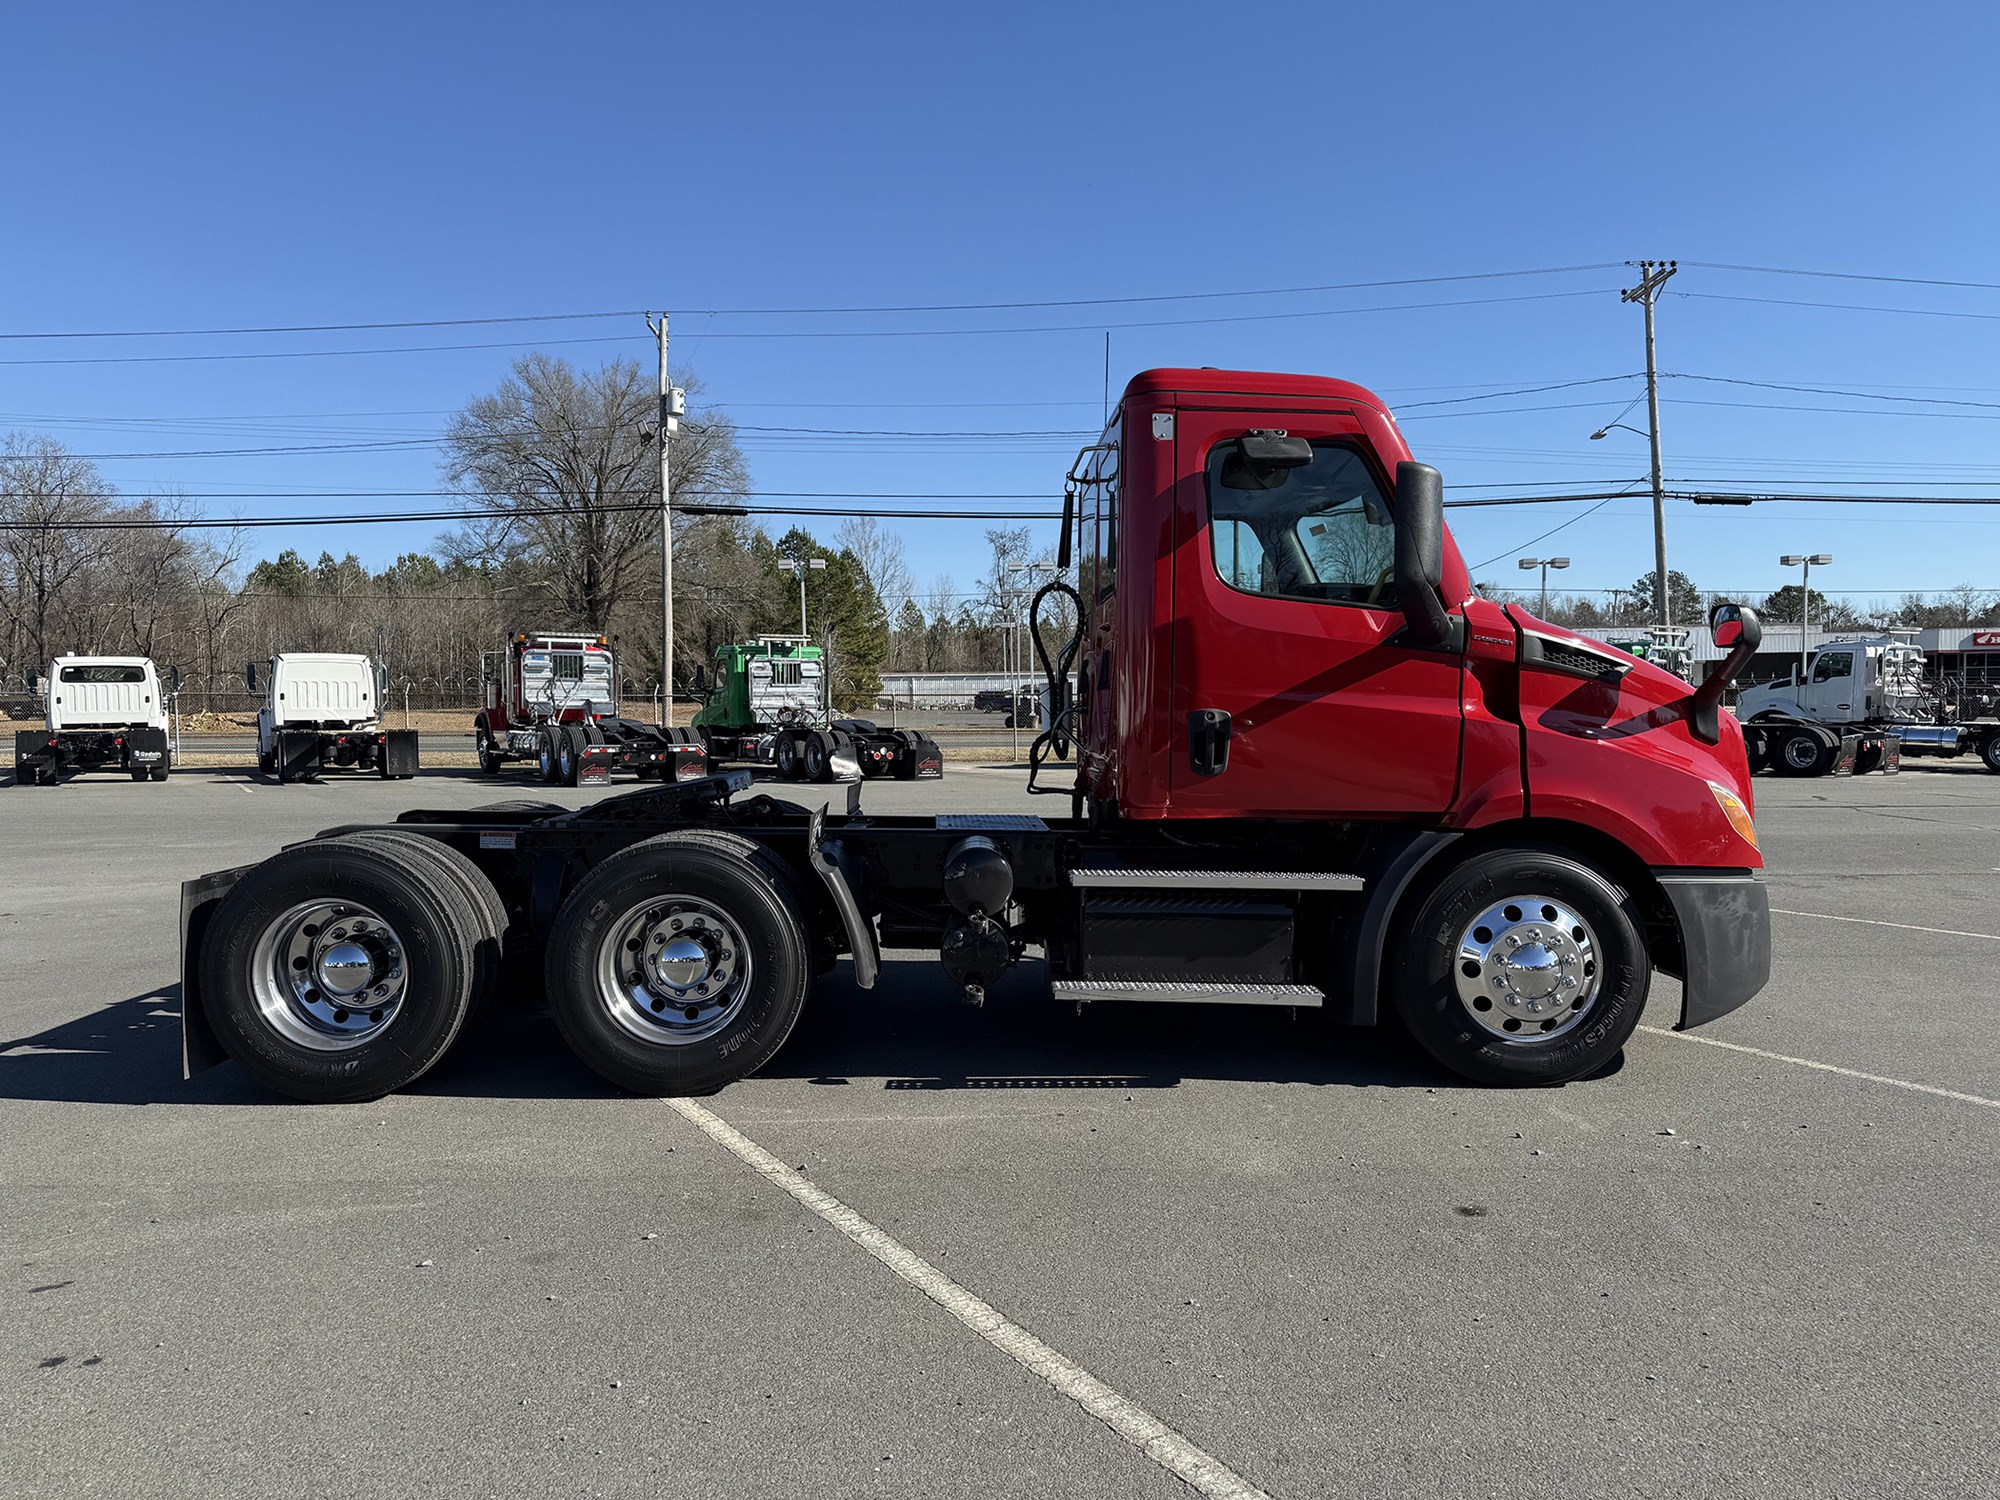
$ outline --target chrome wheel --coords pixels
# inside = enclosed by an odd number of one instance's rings
[[[748,946],[734,920],[716,904],[695,897],[671,895],[650,899],[613,924],[599,944],[595,966],[599,997],[613,1021],[630,1036],[655,1045],[680,1046],[704,1040],[726,1027],[740,1013],[750,989],[752,965]]]
[[[296,904],[266,925],[252,949],[250,980],[258,1015],[271,1030],[292,1044],[323,1051],[346,1050],[371,1040],[391,1025],[405,997],[407,986],[404,943],[395,930],[370,908],[349,902],[319,900]]]
[[[1529,1043],[1561,1035],[1577,1027],[1590,1012],[1601,987],[1596,938],[1586,923],[1570,908],[1545,896],[1519,895],[1495,904],[1476,916],[1461,932],[1455,959],[1457,995],[1475,1024],[1502,1041]]]

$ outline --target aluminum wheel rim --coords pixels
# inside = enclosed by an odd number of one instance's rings
[[[322,899],[295,904],[265,926],[252,949],[250,979],[258,1015],[269,1029],[292,1044],[319,1051],[341,1051],[367,1044],[393,1024],[407,995],[407,949],[400,934],[373,910],[358,903]]]
[[[1784,742],[1783,755],[1788,764],[1799,769],[1804,769],[1816,764],[1821,750],[1818,743],[1804,736],[1791,736]]]
[[[627,1034],[650,1045],[685,1046],[708,1039],[732,1024],[745,1006],[754,971],[749,948],[735,919],[713,902],[679,893],[650,898],[614,922],[598,946],[595,968],[599,998],[612,1020]]]
[[[1467,1016],[1495,1039],[1512,1044],[1535,1044],[1569,1033],[1582,1023],[1594,1008],[1603,984],[1597,942],[1589,925],[1567,904],[1549,896],[1522,894],[1494,903],[1462,928],[1454,961],[1456,991]]]

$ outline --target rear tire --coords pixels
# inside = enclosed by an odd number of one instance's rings
[[[408,1086],[437,1062],[456,1039],[470,1009],[480,918],[463,892],[427,862],[399,849],[338,838],[301,845],[270,858],[235,886],[216,911],[199,956],[206,1017],[226,1050],[257,1080],[278,1093],[309,1102],[358,1102]],[[381,999],[381,1013],[336,1009],[326,993],[292,977],[317,972],[307,953],[321,953],[318,975],[368,964],[362,999]],[[327,923],[351,921],[362,915],[369,938],[334,943]],[[371,989],[378,978],[392,993],[380,998]],[[366,949],[359,960],[339,948]]]
[[[810,976],[810,954],[786,871],[768,853],[744,840],[672,832],[627,848],[591,869],[559,911],[547,944],[546,981],[558,1026],[579,1057],[603,1078],[636,1094],[704,1095],[753,1072],[780,1049],[798,1018]]]
[[[800,772],[798,737],[786,731],[778,736],[774,748],[774,764],[779,779],[787,781],[799,780]]]
[[[1884,759],[1884,747],[1879,743],[1861,744],[1856,753],[1853,774],[1862,775],[1877,771]]]
[[[580,778],[581,733],[573,728],[567,728],[559,731],[556,745],[555,778],[559,784],[569,787],[578,786]]]
[[[1988,771],[2000,773],[2000,733],[1994,733],[1987,736],[1980,746],[1980,759]]]
[[[831,740],[825,731],[814,731],[804,739],[802,762],[805,778],[813,782],[824,782],[831,779]]]
[[[424,864],[459,890],[481,929],[472,949],[474,961],[469,1003],[472,1014],[480,1013],[495,999],[504,970],[506,938],[510,924],[508,912],[492,882],[471,859],[452,846],[419,834],[383,829],[345,836],[345,840],[388,850],[395,855]]]
[[[1445,1067],[1479,1084],[1548,1086],[1583,1077],[1610,1062],[1637,1027],[1649,990],[1652,964],[1639,913],[1627,893],[1564,851],[1533,846],[1479,851],[1441,873],[1399,913],[1389,986],[1392,1009],[1419,1045]]]
[[[1832,757],[1819,733],[1809,728],[1802,727],[1786,732],[1776,743],[1772,758],[1781,773],[1793,777],[1813,777],[1823,773]]]
[[[555,748],[552,732],[545,728],[538,735],[538,767],[540,776],[544,783],[555,784],[557,777]]]

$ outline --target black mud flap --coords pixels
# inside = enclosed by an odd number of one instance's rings
[[[1751,871],[1685,870],[1655,870],[1656,878],[1673,906],[1681,938],[1682,1013],[1675,1029],[1684,1030],[1710,1022],[1743,1005],[1764,987],[1770,975],[1770,913],[1768,887]]]
[[[279,731],[274,737],[275,768],[279,780],[287,782],[309,780],[316,776],[320,766],[320,736],[315,732],[295,732]]]
[[[168,767],[169,762],[169,742],[165,728],[150,726],[140,726],[128,730],[125,737],[129,766],[134,769],[142,768],[150,770]]]
[[[180,1006],[184,1079],[227,1060],[227,1056],[206,1016],[200,985],[200,958],[203,942],[217,906],[231,888],[257,866],[245,865],[183,882],[181,888],[181,1001]]]
[[[387,778],[398,779],[414,776],[419,768],[419,732],[411,729],[394,729],[386,731],[385,741],[380,748],[383,768],[382,775]]]
[[[941,779],[944,773],[942,751],[936,742],[928,736],[914,731],[897,731],[904,744],[904,751],[896,763],[896,778],[902,780]]]
[[[54,737],[44,730],[17,730],[15,734],[15,780],[17,785],[31,785],[39,783],[41,767],[55,755]]]

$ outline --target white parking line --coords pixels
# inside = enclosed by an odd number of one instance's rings
[[[1226,1500],[1270,1500],[1266,1493],[1186,1438],[1012,1321],[833,1196],[786,1165],[705,1107],[688,1099],[668,1099],[666,1103],[709,1136],[985,1339],[1201,1494]]]
[[[1939,928],[1872,919],[1822,913],[1772,908],[1773,914],[1881,926],[1944,935],[1954,935],[2000,942],[2000,935]]]
[[[1925,1084],[1870,1073],[1698,1035],[1641,1024],[1638,1030],[1662,1037],[1720,1048],[1811,1069],[1923,1093],[1993,1109],[2000,1109],[2000,1100],[1945,1089]]]

